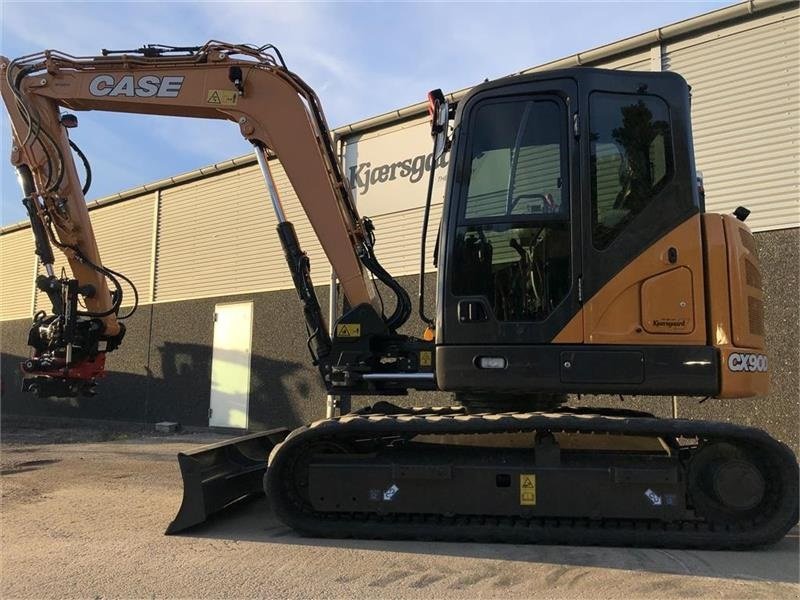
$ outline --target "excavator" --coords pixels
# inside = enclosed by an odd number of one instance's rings
[[[315,91],[288,68],[276,47],[209,42],[199,47],[147,46],[82,58],[51,50],[11,60],[0,58],[0,90],[12,123],[12,153],[42,270],[35,283],[52,302],[52,311],[35,314],[29,336],[32,356],[21,365],[24,389],[46,397],[90,394],[105,371],[105,356],[119,347],[125,332],[121,308],[125,276],[102,263],[85,202],[89,176],[82,185],[72,151],[90,165],[68,133],[78,124],[73,111],[94,110],[229,120],[252,145],[277,221],[277,231],[306,322],[310,355],[330,395],[379,397],[372,406],[322,419],[305,427],[258,432],[178,455],[184,484],[183,503],[167,534],[181,531],[263,490],[277,518],[301,534],[311,536],[739,549],[775,543],[798,522],[798,465],[793,451],[761,430],[731,423],[663,418],[632,409],[571,407],[568,395],[599,394],[725,398],[764,396],[769,387],[758,252],[742,206],[731,215],[706,212],[695,169],[690,116],[690,88],[680,74],[576,68],[503,78],[476,86],[453,106],[439,90],[428,95],[434,151],[424,222],[427,230],[436,160],[450,152],[443,211],[434,256],[437,275],[435,314],[428,316],[421,282],[418,315],[428,328],[418,337],[398,332],[414,311],[408,291],[379,264],[372,221],[359,215]],[[271,157],[278,157],[335,272],[345,300],[343,312],[329,328],[311,283],[309,262],[285,213],[270,171]],[[454,406],[404,408],[385,400],[413,390],[452,392]],[[54,273],[54,247],[65,254],[72,276]],[[422,282],[426,264],[423,230]]]

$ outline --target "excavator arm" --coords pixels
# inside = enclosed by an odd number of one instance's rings
[[[306,316],[317,358],[329,350],[330,340],[308,274],[308,262],[298,244],[293,227],[286,219],[268,167],[268,151],[279,158],[339,281],[349,306],[366,305],[378,309],[372,276],[376,276],[399,294],[396,311],[384,320],[391,331],[402,323],[411,311],[406,293],[379,265],[372,252],[372,234],[369,220],[359,218],[346,180],[342,174],[318,98],[311,88],[287,69],[278,51],[270,45],[261,48],[211,41],[201,47],[185,48],[150,46],[131,51],[104,51],[101,56],[75,57],[51,50],[10,61],[0,56],[0,90],[11,119],[13,137],[12,162],[17,169],[36,242],[37,255],[47,275],[39,277],[37,284],[53,301],[53,315],[38,314],[29,340],[37,353],[22,368],[43,395],[72,395],[103,374],[104,353],[118,346],[124,333],[119,314],[122,292],[119,280],[125,277],[102,264],[71,149],[76,148],[67,131],[78,123],[74,116],[60,113],[62,108],[78,111],[94,110],[229,120],[237,123],[244,138],[253,144],[279,223],[278,230]],[[58,279],[53,271],[53,245],[65,253],[75,279]],[[78,310],[78,296],[82,296],[85,310]]]

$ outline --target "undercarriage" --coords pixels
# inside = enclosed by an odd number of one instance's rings
[[[264,480],[265,490],[278,517],[302,534],[319,537],[397,538],[504,542],[711,548],[742,548],[775,543],[798,521],[797,463],[790,449],[757,429],[716,422],[660,419],[631,411],[598,411],[564,408],[560,412],[469,415],[460,409],[408,410],[391,414],[357,414],[319,422],[296,430],[272,450]]]

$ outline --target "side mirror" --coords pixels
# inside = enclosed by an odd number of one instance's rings
[[[434,139],[434,144],[433,157],[437,161],[448,148],[448,142],[447,135],[448,131],[449,105],[443,93],[439,88],[428,93],[428,109],[431,121],[431,135]]]

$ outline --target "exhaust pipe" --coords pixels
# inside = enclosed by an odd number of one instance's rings
[[[183,499],[177,514],[166,530],[167,535],[178,533],[205,521],[212,515],[244,500],[263,494],[262,480],[267,466],[267,460],[272,449],[286,438],[290,430],[286,428],[278,428],[267,431],[254,433],[209,445],[187,452],[178,453],[178,460],[183,482]]]

